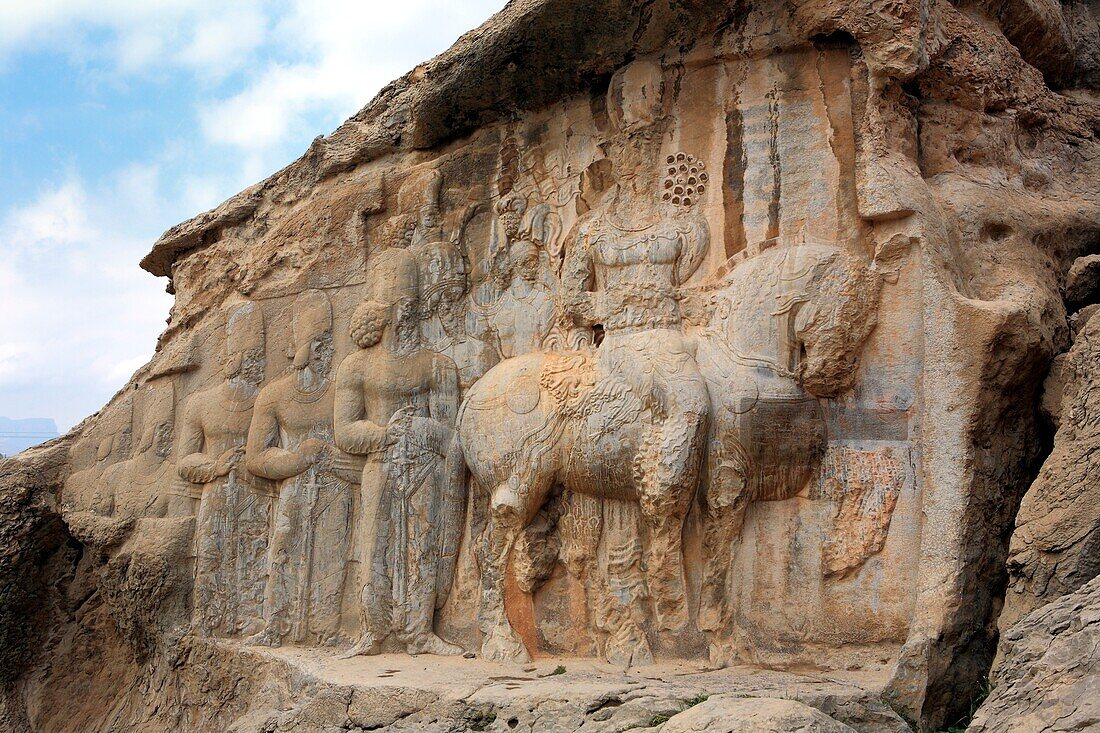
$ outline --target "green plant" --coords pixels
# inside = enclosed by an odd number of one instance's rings
[[[709,699],[709,694],[705,693],[702,693],[690,699],[685,702],[685,710],[689,708],[693,707],[706,701]]]
[[[936,733],[964,733],[969,726],[977,710],[990,694],[992,688],[987,680],[980,680],[971,697],[968,712],[961,718]]]
[[[704,702],[709,699],[709,694],[705,693],[701,693],[691,698],[683,701],[678,711],[682,712]],[[653,716],[649,723],[649,727],[655,727],[668,722],[675,713],[671,714],[662,713]]]
[[[485,731],[496,719],[496,714],[492,712],[480,715],[477,717],[469,720],[469,729],[475,731]]]

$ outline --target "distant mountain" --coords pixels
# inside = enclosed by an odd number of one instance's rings
[[[58,436],[59,434],[55,420],[51,418],[39,418],[11,419],[0,415],[0,454],[9,456]]]

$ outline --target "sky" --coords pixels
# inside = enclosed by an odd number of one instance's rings
[[[364,105],[387,83],[443,50],[504,6],[505,0],[40,0],[4,2],[0,2],[0,417],[53,417],[63,432],[103,405],[151,355],[172,303],[164,278],[154,278],[137,265],[164,230],[215,205],[299,157],[318,134],[327,134]]]

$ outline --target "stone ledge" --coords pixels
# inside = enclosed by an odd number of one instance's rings
[[[740,701],[749,698],[795,701],[859,732],[908,732],[906,724],[879,699],[887,678],[887,670],[830,673],[777,671],[743,666],[714,670],[698,665],[663,663],[624,670],[585,659],[547,659],[520,666],[474,659],[396,655],[340,659],[335,651],[299,648],[243,647],[231,641],[196,641],[192,653],[203,647],[215,658],[252,669],[257,679],[245,712],[230,723],[228,730],[244,733],[267,731],[409,730],[424,731],[475,730],[498,731],[586,731],[659,730],[681,713],[705,701],[722,720],[736,716]]]

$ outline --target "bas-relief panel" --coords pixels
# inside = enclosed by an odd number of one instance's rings
[[[319,270],[239,289],[239,299],[204,321],[195,367],[146,381],[132,397],[132,427],[105,415],[77,446],[67,499],[94,512],[154,516],[195,515],[193,629],[256,643],[333,645],[353,654],[398,651],[522,658],[532,653],[592,654],[626,665],[670,655],[768,658],[778,645],[901,643],[909,620],[919,537],[918,451],[914,446],[919,324],[911,323],[915,267],[866,243],[854,208],[854,155],[847,53],[813,50],[772,58],[665,67],[648,59],[616,73],[604,99],[578,100],[485,133],[411,169],[375,169],[360,208],[341,199],[344,224],[324,219],[327,234],[344,240]],[[308,236],[308,216],[270,234]]]

